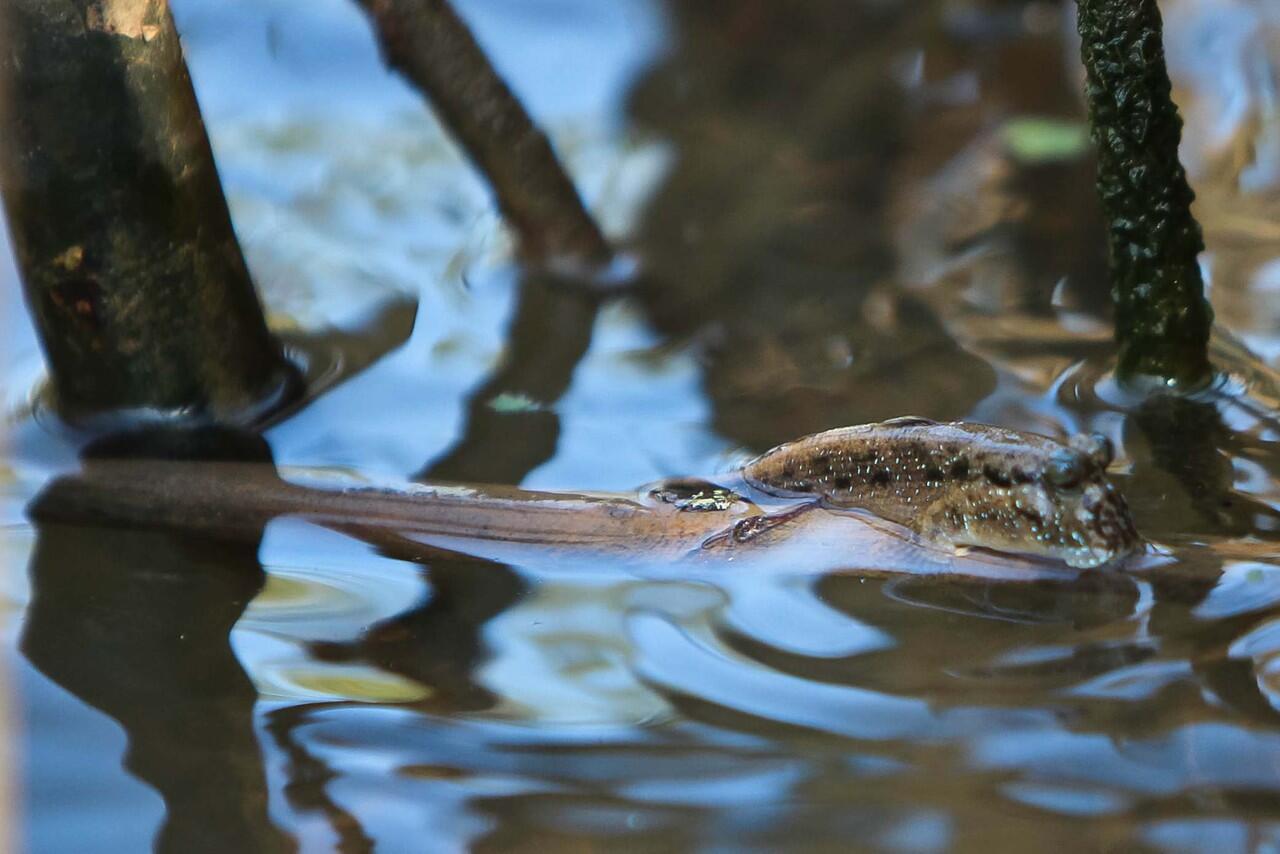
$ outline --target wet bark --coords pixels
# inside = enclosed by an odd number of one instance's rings
[[[0,30],[5,48],[0,60],[0,184],[28,304],[48,361],[58,411],[70,419],[121,409],[153,409],[217,420],[246,420],[286,386],[291,374],[278,343],[271,337],[233,230],[167,0],[6,0],[0,7]]]
[[[372,19],[386,63],[402,74],[428,98],[438,116],[488,182],[504,217],[518,235],[522,254],[529,260],[566,259],[594,265],[606,263],[611,255],[607,242],[585,208],[544,133],[536,126],[514,94],[493,67],[464,22],[446,0],[356,0]]]
[[[1182,123],[1171,97],[1162,41],[1162,22],[1156,0],[1078,0],[1082,57],[1087,73],[1087,93],[1092,133],[1098,156],[1097,184],[1109,230],[1110,264],[1121,377],[1154,376],[1179,387],[1197,386],[1211,374],[1207,351],[1212,315],[1196,258],[1204,248],[1200,227],[1189,210],[1194,197],[1177,153]]]

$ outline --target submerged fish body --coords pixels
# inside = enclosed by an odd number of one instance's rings
[[[963,422],[941,423],[919,418],[901,418],[886,422],[831,430],[776,447],[743,466],[743,478],[751,487],[779,497],[813,497],[834,508],[859,508],[903,526],[931,543],[1029,554],[1061,560],[1073,567],[1088,568],[1122,560],[1141,544],[1124,500],[1104,473],[1113,456],[1109,442],[1100,436],[1077,436],[1067,445],[1040,435]]]
[[[956,573],[1002,577],[1057,577],[1069,567],[1090,567],[1120,559],[1139,542],[1122,500],[1102,474],[1107,448],[1086,443],[1066,446],[1041,437],[977,425],[898,421],[819,433],[774,449],[743,467],[736,482],[670,479],[629,494],[535,492],[511,487],[423,485],[383,488],[301,484],[283,480],[271,466],[240,463],[111,459],[90,461],[81,474],[53,482],[31,506],[37,520],[197,530],[221,536],[258,532],[273,517],[299,517],[373,542],[411,549],[438,548],[504,561],[603,554],[638,563],[775,560],[822,570],[843,568],[875,572]],[[962,546],[978,546],[990,551],[966,556]]]

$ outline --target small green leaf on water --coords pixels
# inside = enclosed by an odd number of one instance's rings
[[[544,408],[541,403],[523,394],[503,392],[488,401],[489,408],[500,413],[532,412],[540,410]]]
[[[435,343],[431,349],[431,354],[433,358],[446,358],[454,355],[461,351],[465,345],[465,341],[463,337],[459,335],[451,335],[440,339]]]
[[[1089,143],[1088,130],[1086,123],[1041,117],[1023,117],[1009,120],[1003,127],[1003,137],[1012,155],[1018,160],[1029,163],[1040,163],[1071,159],[1083,155]]]

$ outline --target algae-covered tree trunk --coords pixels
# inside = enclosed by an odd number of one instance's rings
[[[279,346],[269,333],[232,227],[167,0],[2,0],[0,12],[0,186],[29,307],[47,357],[59,412],[72,419],[107,411],[138,408],[174,411],[220,420],[243,420],[281,389],[291,374]]]
[[[1196,256],[1204,249],[1200,228],[1189,210],[1194,197],[1177,154],[1182,124],[1172,100],[1162,41],[1162,21],[1156,0],[1078,0],[1082,56],[1087,73],[1087,92],[1092,132],[1098,155],[1098,187],[1108,224],[1112,282],[1121,377],[1155,376],[1180,387],[1193,386],[1210,376],[1207,347],[1212,317]]]

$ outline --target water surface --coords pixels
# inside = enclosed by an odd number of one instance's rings
[[[886,851],[1080,849],[1255,851],[1280,846],[1280,343],[1280,174],[1274,166],[1280,131],[1280,17],[1266,0],[1178,0],[1164,4],[1175,90],[1189,123],[1184,149],[1205,227],[1222,381],[1194,398],[1138,398],[1111,380],[1103,231],[1092,193],[1068,11],[1051,2],[794,3],[729,0],[459,0],[482,43],[552,136],[594,213],[644,274],[636,291],[605,303],[517,267],[485,190],[410,88],[382,70],[368,26],[346,0],[174,1],[237,227],[272,319],[324,392],[264,437],[280,470],[355,477],[519,483],[532,488],[625,490],[662,476],[720,471],[742,455],[818,429],[909,414],[981,421],[1056,435],[1097,429],[1117,444],[1116,474],[1142,530],[1170,556],[1158,569],[1033,583],[870,575],[787,563],[694,573],[644,572],[609,560],[492,562],[462,554],[398,552],[295,520],[272,520],[253,541],[27,523],[22,509],[54,473],[74,467],[79,438],[39,408],[40,365],[7,252],[1,272],[0,661],[9,834],[28,850],[332,850],[877,849]]]

